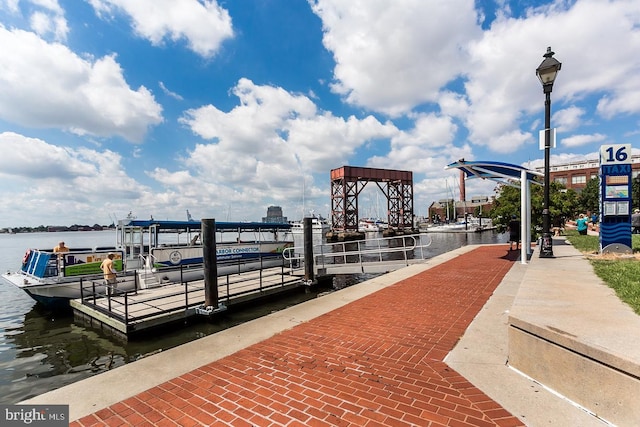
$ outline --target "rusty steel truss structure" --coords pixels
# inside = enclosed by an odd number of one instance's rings
[[[375,182],[387,199],[387,220],[390,228],[401,230],[413,227],[413,177],[411,171],[405,171],[358,167],[344,166],[331,170],[331,179],[332,227],[334,231],[358,231],[358,196],[369,182]]]

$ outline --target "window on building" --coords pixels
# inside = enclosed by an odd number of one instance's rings
[[[567,177],[556,177],[555,176],[554,181],[566,186],[567,182]]]
[[[571,179],[572,185],[579,184],[586,184],[586,175],[573,175]]]

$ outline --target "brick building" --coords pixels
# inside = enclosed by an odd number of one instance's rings
[[[587,182],[593,178],[597,178],[599,173],[599,159],[587,160],[561,164],[550,164],[550,180],[560,182],[567,188],[579,192],[585,187]],[[631,155],[632,178],[636,178],[640,173],[640,155]],[[537,172],[544,173],[544,165],[535,169]]]

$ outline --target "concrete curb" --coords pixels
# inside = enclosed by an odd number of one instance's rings
[[[606,424],[574,403],[510,367],[508,363],[509,344],[508,335],[510,313],[523,280],[532,263],[537,263],[533,257],[528,265],[517,263],[510,270],[487,303],[476,317],[452,352],[446,357],[445,362],[528,426],[561,426],[602,427]]]

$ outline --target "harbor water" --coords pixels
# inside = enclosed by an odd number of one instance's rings
[[[197,339],[316,297],[327,289],[304,289],[269,302],[263,302],[242,310],[230,311],[210,321],[192,322],[177,328],[169,328],[126,342],[74,323],[72,314],[49,312],[38,305],[24,292],[0,280],[0,404],[13,404],[23,400],[137,360],[144,357]],[[0,234],[0,272],[19,270],[24,251],[29,248],[52,248],[60,241],[64,241],[69,248],[115,245],[115,233],[111,231]],[[469,244],[506,243],[506,235],[489,231],[481,233],[430,233],[432,243],[427,250],[426,257],[432,257]],[[337,289],[366,280],[372,275],[338,276],[332,285]],[[296,240],[296,246],[302,243]]]

